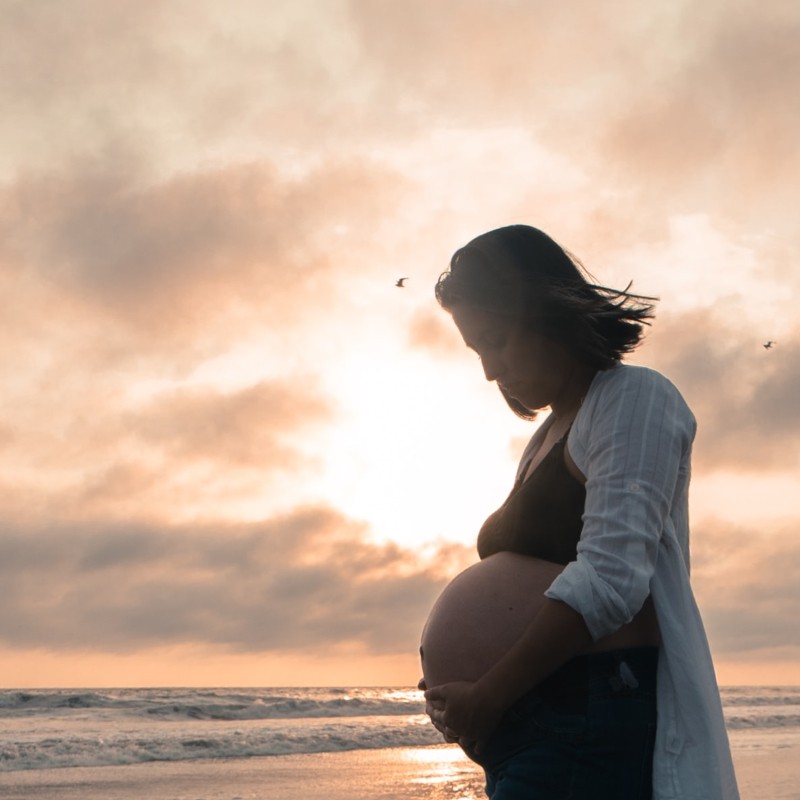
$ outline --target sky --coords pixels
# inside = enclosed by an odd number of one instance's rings
[[[509,491],[521,449],[537,426],[514,417],[435,301],[432,288],[453,251],[484,230],[514,222],[539,226],[579,257],[599,283],[659,296],[657,321],[630,361],[658,368],[680,387],[698,418],[691,497],[693,581],[722,684],[800,684],[800,455],[800,370],[798,180],[800,173],[800,6],[793,0],[575,0],[270,0],[0,0],[0,353],[4,366],[0,431],[0,686],[277,685],[414,685],[420,632],[433,601],[450,578],[476,559],[476,531]]]

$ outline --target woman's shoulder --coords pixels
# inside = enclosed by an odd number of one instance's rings
[[[597,373],[574,421],[568,442],[572,456],[580,466],[590,442],[599,442],[610,436],[643,436],[668,430],[688,442],[692,441],[696,432],[696,420],[691,410],[680,392],[668,378],[656,370],[645,366],[621,364]]]
[[[612,417],[618,421],[627,416],[650,416],[650,412],[667,414],[672,420],[693,429],[695,422],[693,414],[682,394],[669,378],[653,368],[638,365],[618,364],[611,368],[597,373],[585,397],[579,416],[584,425],[602,418]]]
[[[586,397],[587,401],[594,397],[605,395],[617,395],[630,392],[664,392],[681,396],[680,392],[670,379],[655,369],[645,366],[619,363],[611,368],[597,372]]]

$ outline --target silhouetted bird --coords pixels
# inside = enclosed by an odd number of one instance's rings
[[[403,277],[403,278],[398,279],[395,284],[396,287],[404,288],[404,282],[409,279],[407,277]]]
[[[775,343],[773,340],[770,340],[763,344],[764,349],[771,349]]]

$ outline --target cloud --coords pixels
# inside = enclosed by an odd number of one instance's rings
[[[40,526],[5,522],[0,535],[0,577],[4,586],[4,603],[0,613],[0,639],[7,647],[122,652],[169,644],[197,644],[236,653],[338,652],[353,645],[370,654],[415,653],[421,628],[434,600],[451,576],[473,559],[471,548],[451,545],[418,555],[395,545],[370,543],[366,526],[324,506],[295,508],[287,514],[247,524],[202,522],[166,527],[141,521],[56,523]],[[772,528],[745,529],[720,520],[707,519],[693,525],[693,582],[715,652],[721,656],[756,656],[777,646],[800,647],[793,613],[798,601],[800,551],[793,535],[797,522],[789,520]]]
[[[202,516],[249,516],[306,498],[322,467],[318,450],[314,449],[315,436],[337,419],[336,401],[328,397],[311,375],[287,379],[265,380],[233,390],[199,386],[163,391],[141,401],[106,396],[102,388],[74,398],[71,394],[47,395],[41,405],[32,398],[27,408],[8,416],[12,423],[0,432],[7,439],[0,462],[0,508],[13,518],[27,518],[31,507],[47,518],[82,520],[98,516],[110,521],[137,518],[166,521]]]
[[[664,59],[657,74],[639,73],[637,99],[606,133],[620,168],[632,171],[646,170],[662,190],[667,188],[683,203],[693,200],[707,210],[710,200],[729,210],[743,211],[742,193],[748,194],[747,210],[752,213],[754,201],[778,212],[775,193],[792,164],[797,165],[796,140],[800,123],[791,109],[799,57],[794,43],[800,31],[800,16],[787,5],[771,4],[757,9],[752,3],[714,4],[699,13],[683,10],[673,30],[682,39],[681,57],[670,64]],[[709,172],[717,179],[709,183]]]
[[[686,396],[698,419],[699,427],[694,461],[700,469],[734,468],[741,471],[771,469],[775,470],[796,467],[800,436],[800,419],[796,413],[797,399],[800,394],[800,331],[792,330],[771,350],[766,350],[756,332],[732,318],[710,309],[699,310],[664,317],[657,321],[648,339],[646,360],[673,380]]]
[[[478,119],[506,121],[511,116],[541,120],[544,110],[561,118],[572,113],[591,92],[580,79],[591,68],[593,81],[601,81],[621,52],[615,47],[631,30],[625,10],[634,10],[634,3],[618,4],[619,12],[613,16],[589,3],[583,3],[578,14],[573,7],[548,7],[546,15],[538,6],[514,0],[499,5],[476,0],[467,2],[430,4],[415,2],[403,12],[390,2],[354,3],[353,24],[366,65],[380,77],[379,89],[384,98],[372,98],[380,107],[395,106],[395,115],[427,116],[428,121],[446,119],[458,126]],[[570,58],[564,58],[563,41],[571,41]]]
[[[543,10],[533,3],[494,3],[414,4],[401,10],[386,2],[354,4],[353,22],[366,71],[377,77],[370,105],[408,138],[430,127],[472,131],[511,128],[532,133],[538,143],[578,167],[589,177],[587,197],[578,192],[554,206],[526,158],[519,160],[531,183],[530,195],[519,200],[518,213],[525,218],[553,219],[585,236],[589,225],[599,239],[659,237],[669,214],[709,212],[731,233],[771,231],[796,242],[793,208],[794,186],[788,176],[798,173],[797,141],[800,131],[795,105],[800,13],[789,3],[756,4],[750,0],[703,4],[661,2],[649,5],[646,14],[636,2],[616,3],[612,10],[587,3]],[[488,215],[495,199],[488,190],[481,200]],[[509,186],[498,163],[498,181],[487,186]]]
[[[260,469],[280,467],[290,469],[299,456],[285,440],[298,437],[299,431],[309,426],[309,422],[329,421],[333,415],[331,405],[306,384],[299,391],[296,385],[273,381],[259,383],[236,392],[226,393],[211,389],[188,389],[161,396],[140,412],[131,414],[126,425],[128,433],[182,461],[209,460],[221,466],[256,466]]]
[[[447,312],[437,307],[418,309],[412,317],[409,332],[409,344],[413,347],[427,350],[447,356],[462,355],[465,347]]]
[[[360,164],[367,153],[385,161],[387,148],[407,152],[431,146],[430,131],[464,132],[461,140],[506,129],[511,161],[530,186],[512,213],[556,219],[566,228],[592,229],[597,237],[660,235],[668,213],[714,210],[722,226],[794,236],[790,176],[798,130],[792,112],[799,14],[787,5],[661,3],[644,14],[633,0],[602,11],[588,3],[542,12],[531,3],[413,3],[401,11],[386,2],[319,5],[275,4],[266,16],[249,7],[219,15],[215,3],[199,3],[195,14],[182,4],[150,2],[141,10],[81,1],[68,16],[18,10],[10,30],[5,74],[23,73],[31,84],[18,94],[13,80],[6,85],[6,108],[19,108],[30,95],[56,115],[42,123],[42,135],[95,125],[104,145],[70,150],[57,161],[60,168],[82,155],[74,171],[85,174],[93,157],[105,164],[88,200],[58,221],[68,249],[81,251],[74,267],[103,300],[131,299],[148,325],[169,319],[173,329],[219,305],[246,306],[264,279],[245,265],[250,257],[273,260],[274,208],[287,208],[300,242],[325,229],[327,216],[350,207],[353,197],[310,185],[307,195],[283,185],[265,162],[282,174],[304,175],[333,157]],[[431,168],[444,175],[480,172],[480,203],[485,218],[507,207],[492,195],[509,192],[505,159],[498,152],[468,154],[469,168],[451,145]],[[387,186],[402,184],[402,173],[388,171],[379,189],[347,220],[334,221],[362,233],[375,227],[377,216],[402,218]],[[531,152],[518,152],[524,136],[561,167],[561,176],[530,169]],[[265,224],[256,232],[226,205],[231,198]],[[48,54],[37,70],[28,69],[19,41]],[[238,281],[240,293],[213,297],[222,271]],[[65,102],[62,79],[82,92],[79,102]],[[67,179],[58,190],[70,198],[85,193]],[[180,273],[196,275],[183,303],[174,297],[187,289]],[[105,126],[105,122],[135,119],[131,131]],[[118,185],[104,177],[128,162]],[[568,198],[553,197],[553,187],[569,182]],[[102,33],[122,27],[128,32],[123,42]],[[592,180],[580,187],[571,182],[575,171]],[[308,215],[319,197],[327,213]],[[149,314],[160,296],[165,314]],[[224,243],[231,238],[244,243],[243,252]],[[458,190],[445,203],[465,202]],[[319,252],[305,252],[306,261],[320,260]]]
[[[324,137],[327,152],[340,151],[346,140],[358,140],[368,130],[386,128],[380,117],[363,111],[374,82],[362,65],[349,32],[347,2],[323,4],[310,0],[271,3],[269,8],[246,0],[233,7],[214,0],[151,0],[135,4],[76,0],[67,8],[45,9],[34,4],[17,4],[5,9],[6,24],[0,32],[0,99],[8,117],[16,122],[0,130],[0,175],[14,175],[21,167],[50,170],[79,155],[111,159],[134,153],[149,179],[160,179],[175,169],[193,171],[199,164],[241,162],[266,151],[292,169],[316,160]]]
[[[641,355],[682,388],[701,422],[694,460],[699,471],[796,470],[800,432],[795,407],[800,386],[799,333],[791,321],[796,290],[797,59],[798,9],[794,4],[733,1],[641,3],[542,5],[528,2],[303,2],[222,4],[215,0],[125,3],[76,0],[67,9],[8,3],[0,36],[0,97],[8,123],[0,129],[0,350],[5,367],[0,494],[0,561],[10,596],[1,627],[5,640],[46,646],[121,649],[177,641],[263,652],[363,641],[380,653],[414,646],[419,622],[442,575],[404,550],[368,544],[367,529],[331,508],[311,507],[327,434],[336,426],[355,451],[336,402],[378,386],[376,365],[409,363],[408,387],[432,369],[458,378],[468,356],[455,331],[430,298],[430,288],[456,246],[487,227],[520,220],[542,225],[599,269],[605,264],[644,291],[660,292],[659,275],[673,276],[682,303],[667,302]],[[759,620],[780,639],[783,623],[753,585],[759,605],[749,618],[743,594],[727,594],[711,612],[732,649],[735,615],[746,616],[755,649]],[[771,281],[786,288],[786,302],[755,318],[747,303]],[[354,460],[369,464],[389,425],[381,419]],[[677,242],[672,220],[704,215],[709,219]],[[700,553],[697,574],[700,588],[717,586]],[[387,420],[415,418],[380,403]],[[413,275],[404,293],[391,286],[398,275]],[[738,560],[729,573],[750,581]],[[783,317],[780,332],[761,330]]]
[[[4,587],[4,603],[0,615],[0,637],[8,646],[80,649],[123,652],[166,643],[204,643],[240,652],[300,650],[324,652],[357,642],[373,653],[415,652],[423,622],[444,581],[444,574],[463,553],[443,552],[439,569],[397,546],[369,544],[365,526],[324,507],[305,507],[281,516],[248,525],[226,523],[157,528],[142,522],[116,523],[86,522],[76,525],[53,523],[40,530],[4,525],[0,540],[0,571]]]
[[[707,519],[693,525],[693,581],[706,626],[716,651],[721,654],[754,654],[762,650],[767,654],[773,647],[800,648],[800,636],[796,622],[796,610],[800,601],[800,546],[796,537],[797,520],[787,520],[781,524],[748,528],[720,520]]]
[[[391,197],[399,198],[403,179],[369,162],[327,164],[302,179],[287,180],[265,161],[179,175],[156,185],[136,188],[136,176],[92,170],[91,165],[75,163],[72,172],[22,177],[2,194],[4,259],[16,272],[32,273],[40,280],[54,285],[97,324],[138,333],[137,346],[145,335],[171,345],[188,336],[220,337],[231,322],[243,319],[253,326],[255,314],[268,315],[273,326],[304,322],[334,294],[341,264],[332,262],[333,250],[348,247],[335,230],[352,223],[359,231],[392,207]]]
[[[77,0],[69,6],[45,8],[36,4],[4,3],[5,24],[0,32],[0,99],[14,125],[4,125],[1,136],[0,175],[12,174],[22,166],[53,164],[71,152],[102,152],[109,140],[143,138],[144,128],[152,126],[169,106],[143,102],[145,96],[162,86],[166,72],[176,68],[175,48],[164,47],[164,3],[151,1],[132,6],[120,3],[101,3],[96,0]],[[148,115],[152,125],[141,125]],[[153,87],[148,93],[142,90],[143,86]]]

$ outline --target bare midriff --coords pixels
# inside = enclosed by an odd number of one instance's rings
[[[545,602],[544,593],[564,567],[558,564],[509,552],[499,552],[466,569],[450,582],[434,604],[422,634],[421,651],[423,675],[428,688],[455,680],[475,681],[490,669],[520,637]],[[650,598],[631,621],[609,636],[595,642],[586,652],[591,652],[660,644],[658,625]]]

